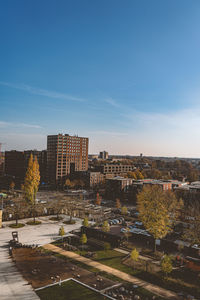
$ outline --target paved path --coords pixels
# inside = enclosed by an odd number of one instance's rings
[[[144,281],[130,275],[118,270],[87,258],[86,258],[75,253],[70,251],[66,251],[58,247],[51,244],[48,244],[43,246],[46,250],[50,250],[57,253],[61,254],[67,257],[71,258],[80,262],[96,268],[100,270],[111,274],[126,281],[127,281],[142,287],[151,292],[159,296],[163,297],[167,299],[178,299],[178,295],[170,291],[157,286]]]
[[[58,238],[58,232],[60,227],[62,223],[58,222],[49,221],[49,217],[42,217],[40,218],[36,218],[43,222],[41,225],[34,226],[26,225],[25,227],[17,229],[13,229],[7,226],[11,223],[15,223],[13,221],[9,222],[3,222],[4,228],[0,228],[0,299],[3,300],[39,300],[38,296],[36,295],[31,286],[25,280],[18,271],[15,265],[12,260],[9,256],[8,251],[8,243],[12,238],[12,231],[18,231],[19,237],[19,241],[26,244],[36,244],[41,245],[52,242],[53,240]],[[77,223],[73,225],[64,225],[65,232],[68,232],[81,226],[81,220],[77,220]],[[25,220],[20,220],[19,223],[25,223],[27,219]]]
[[[142,261],[150,262],[157,265],[160,265],[160,261],[156,260],[153,259],[145,256],[139,255],[139,259],[144,260]],[[119,248],[115,248],[114,250],[124,254],[126,255],[130,255],[130,251],[124,250]]]

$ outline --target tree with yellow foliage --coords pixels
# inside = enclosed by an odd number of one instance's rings
[[[36,156],[34,160],[33,159],[33,155],[31,154],[29,159],[28,166],[25,178],[24,187],[25,195],[25,199],[29,202],[32,207],[33,212],[34,222],[35,223],[36,202],[36,196],[38,189],[40,181],[40,174],[38,161]]]
[[[155,246],[154,250],[156,251],[156,239],[160,239],[163,238],[171,231],[174,224],[174,215],[172,217],[172,212],[174,213],[174,207],[178,206],[178,202],[175,196],[173,194],[173,206],[169,201],[169,194],[162,190],[162,188],[158,186],[148,186],[150,185],[144,187],[142,191],[138,194],[137,199],[137,204],[139,215],[140,220],[142,221],[144,226],[149,233],[152,234],[155,240]],[[171,196],[172,198],[172,193]]]
[[[128,214],[128,210],[126,206],[123,206],[121,209],[121,214],[123,215],[127,215]]]
[[[139,253],[135,247],[131,252],[130,256],[133,262],[133,266],[135,269],[135,262],[137,262],[139,258]]]
[[[120,209],[121,207],[120,199],[118,198],[116,198],[116,208]]]

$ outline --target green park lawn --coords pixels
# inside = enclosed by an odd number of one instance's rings
[[[178,271],[174,270],[166,280],[160,272],[156,274],[146,272],[142,270],[134,269],[122,263],[122,258],[126,256],[124,254],[114,250],[102,250],[100,251],[96,251],[96,256],[92,259],[101,263],[114,268],[131,275],[151,283],[176,292],[184,291],[184,292],[200,297],[200,280],[197,275],[197,274],[191,271],[187,270],[183,271],[184,270]],[[87,252],[83,251],[79,251],[76,253],[84,255]]]
[[[37,295],[39,296],[41,300],[77,300],[81,299],[94,300],[102,300],[106,298],[104,296],[81,285],[71,280],[65,282],[60,285],[62,286],[56,285],[45,288],[41,290],[36,291]]]
[[[200,297],[200,279],[195,272],[187,270],[175,270],[171,273],[167,279],[163,277],[163,275],[161,272],[157,273],[153,273],[147,272],[143,270],[135,269],[127,265],[123,264],[122,259],[125,255],[124,254],[114,250],[97,250],[94,258],[92,259],[106,265],[114,268],[131,275],[151,283],[176,292],[180,292],[182,291],[189,294],[196,296],[196,297]],[[76,251],[77,254],[84,255],[88,252],[86,251],[82,251],[78,250],[80,251]]]

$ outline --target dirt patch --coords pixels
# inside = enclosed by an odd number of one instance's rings
[[[54,256],[44,252],[39,249],[19,248],[17,249],[13,249],[13,258],[19,271],[20,271],[25,279],[35,288],[43,287],[56,281],[63,280],[69,278],[74,278],[86,284],[99,290],[102,290],[115,284],[115,282],[84,269],[77,266],[71,262]]]

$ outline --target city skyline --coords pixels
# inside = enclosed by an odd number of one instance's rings
[[[41,1],[28,1],[19,0],[0,3],[0,29],[2,46],[0,50],[0,103],[1,107],[0,126],[0,142],[4,150],[46,149],[47,136],[60,133],[89,137],[89,154],[105,150],[112,154],[156,156],[187,157],[200,157],[200,141],[199,137],[200,117],[200,94],[199,90],[200,72],[200,57],[199,20],[200,5],[199,1],[179,0],[162,2],[158,0],[146,1],[72,1]]]

